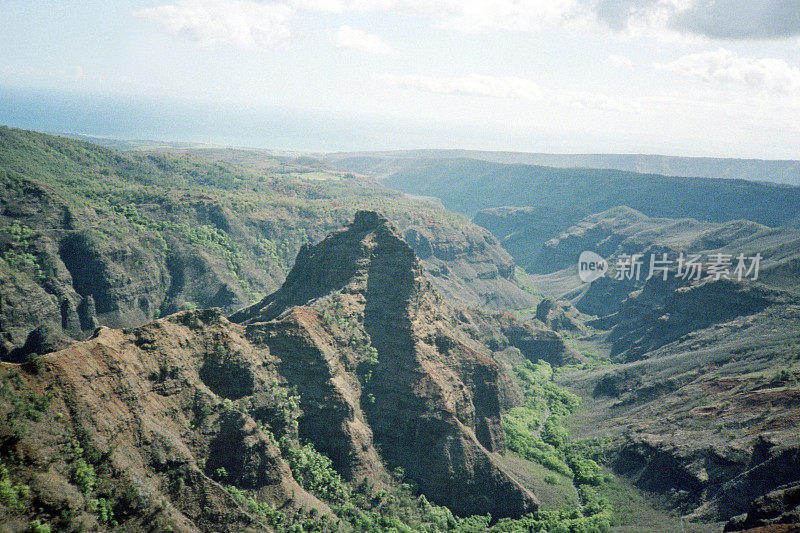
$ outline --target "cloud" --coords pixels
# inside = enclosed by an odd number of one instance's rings
[[[762,0],[758,1],[728,0],[228,0],[178,0],[173,3],[140,10],[135,14],[156,24],[166,31],[192,39],[206,45],[223,43],[248,48],[272,46],[288,38],[290,21],[296,12],[404,14],[431,18],[440,27],[468,32],[490,30],[533,31],[555,26],[582,27],[600,24],[615,31],[669,39],[694,35],[718,39],[770,39],[800,36],[800,11],[796,5],[798,0]],[[365,40],[351,35],[351,41]]]
[[[586,18],[589,13],[584,4],[587,0],[259,0],[238,0],[227,2],[223,0],[181,0],[176,3],[140,10],[137,14],[158,24],[168,31],[207,43],[226,42],[253,47],[262,39],[254,38],[253,33],[276,34],[281,38],[288,34],[286,23],[295,11],[306,11],[342,14],[371,12],[376,13],[416,15],[434,18],[440,26],[465,31],[492,29],[517,30],[536,30],[543,27],[568,23],[574,20]]]
[[[671,21],[672,27],[679,30],[692,32],[715,38],[728,39],[763,39],[786,38],[800,34],[800,10],[796,0],[763,0],[753,1],[731,0],[717,0],[713,1],[697,1],[691,7],[676,14]]]
[[[473,74],[462,77],[435,77],[415,74],[403,75],[382,74],[375,77],[392,86],[410,88],[439,94],[479,96],[506,99],[517,99],[573,107],[622,111],[629,111],[638,109],[635,104],[602,94],[577,91],[556,91],[542,87],[538,84],[528,79],[516,77],[501,77]]]
[[[358,29],[350,28],[352,27],[343,24],[333,37],[333,42],[337,47],[346,48],[374,55],[386,55],[393,52],[392,48],[376,35],[370,34]]]
[[[584,0],[584,4],[593,10],[598,19],[613,29],[621,31],[639,28],[662,28],[686,34],[694,34],[717,39],[764,39],[785,38],[800,35],[800,11],[795,0],[760,0],[756,1],[738,0],[599,0],[590,4],[590,0]]]
[[[582,4],[583,0],[284,0],[298,9],[336,13],[359,12],[396,13],[434,17],[441,26],[462,31],[474,31],[490,29],[517,30],[536,30],[543,27],[567,23],[586,16],[587,11]]]
[[[613,66],[620,68],[625,68],[629,69],[634,67],[633,61],[627,57],[619,55],[609,55],[607,61]]]
[[[532,31],[551,26],[599,22],[616,31],[655,32],[669,31],[725,39],[762,39],[785,38],[800,35],[800,11],[797,7],[797,0],[761,0],[757,1],[737,0],[282,0],[299,9],[337,13],[361,12],[400,13],[435,17],[441,26],[467,31],[494,29]]]
[[[219,44],[228,44],[243,48],[252,49],[273,46],[282,42],[290,36],[288,23],[294,11],[289,5],[277,3],[263,3],[250,0],[182,0],[177,3],[139,10],[134,13],[138,17],[148,20],[169,33],[179,35],[207,46]]]
[[[743,57],[730,50],[722,48],[718,50],[686,55],[666,64],[657,64],[656,69],[707,81],[715,81],[723,83],[743,85],[755,90],[770,93],[800,95],[800,69],[779,58],[763,58]]]
[[[546,27],[571,24],[587,19],[588,13],[578,0],[524,0],[518,1],[510,0],[476,1],[457,3],[457,8],[440,14],[442,26],[463,31],[477,31],[489,29],[497,29],[517,31],[534,31]]]
[[[515,77],[497,77],[473,74],[463,77],[433,77],[413,74],[403,75],[382,74],[376,77],[390,85],[418,89],[434,93],[484,96],[498,98],[508,98],[532,100],[538,100],[543,98],[544,92],[538,84],[526,79]]]

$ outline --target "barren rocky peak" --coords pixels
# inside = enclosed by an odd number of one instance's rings
[[[304,414],[300,419],[300,433],[331,457],[338,468],[348,476],[378,479],[385,474],[384,464],[401,467],[427,497],[460,513],[490,512],[495,516],[513,516],[536,507],[536,498],[503,470],[492,454],[506,448],[500,421],[501,411],[521,401],[512,381],[484,344],[464,333],[454,310],[444,303],[424,276],[419,260],[387,219],[377,213],[362,211],[343,229],[332,234],[315,246],[304,246],[282,288],[259,303],[232,316],[232,321],[248,324],[248,335],[254,342],[266,345],[281,358],[280,371],[299,390]]]
[[[393,225],[382,215],[369,211],[359,211],[352,222],[342,229],[331,234],[317,245],[304,245],[298,254],[295,264],[281,288],[258,303],[233,315],[231,319],[236,322],[268,321],[277,317],[291,307],[308,304],[335,291],[347,294],[361,293],[376,298],[389,307],[394,307],[398,303],[410,302],[411,295],[420,293],[422,288],[430,289],[430,285],[423,278],[421,265],[409,245],[405,243]]]

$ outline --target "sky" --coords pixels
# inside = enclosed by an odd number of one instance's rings
[[[241,144],[275,149],[324,151],[417,148],[455,148],[565,153],[633,153],[800,160],[800,7],[797,0],[736,1],[732,0],[297,0],[14,1],[0,0],[0,123],[19,127],[112,136]]]

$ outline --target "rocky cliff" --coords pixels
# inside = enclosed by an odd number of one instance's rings
[[[30,511],[63,530],[109,528],[112,519],[132,531],[236,531],[272,528],[268,520],[234,498],[224,485],[232,485],[251,492],[291,516],[302,507],[330,515],[330,507],[300,487],[274,438],[285,434],[292,438],[287,385],[278,372],[278,358],[246,341],[244,329],[228,322],[218,310],[185,312],[127,332],[100,327],[93,338],[39,359],[33,373],[21,373],[12,365],[2,364],[2,415],[7,422],[0,431],[5,489],[2,511],[2,520],[9,531],[24,531]],[[26,489],[15,496],[9,478]]]
[[[331,235],[317,245],[304,247],[282,288],[255,305],[231,316],[232,321],[249,324],[247,332],[274,350],[297,354],[284,374],[300,391],[304,415],[300,420],[300,432],[333,458],[336,465],[352,475],[380,475],[383,470],[380,458],[393,468],[399,465],[430,499],[462,513],[491,511],[494,516],[510,516],[534,507],[536,498],[505,473],[491,453],[505,450],[499,414],[521,400],[506,372],[493,360],[491,350],[463,333],[457,313],[436,294],[413,251],[384,217],[372,212],[359,212],[347,228]],[[314,362],[301,357],[306,353]]]
[[[796,297],[780,291],[745,284],[709,282],[698,286],[656,290],[656,284],[630,296],[619,311],[622,321],[609,333],[612,351],[622,364],[574,375],[563,382],[588,397],[590,414],[582,422],[585,435],[611,437],[615,470],[644,489],[666,496],[668,503],[692,520],[729,521],[731,530],[743,530],[747,524],[764,525],[791,520],[793,505],[775,506],[779,493],[799,481],[795,464],[800,442],[797,430],[800,419],[800,367],[798,363],[800,340],[795,325],[800,313]]]
[[[0,520],[16,531],[43,521],[60,528],[198,531],[283,530],[291,526],[320,531],[395,526],[427,520],[436,528],[459,522],[442,504],[457,514],[515,518],[538,507],[537,497],[505,469],[500,458],[506,446],[500,415],[523,401],[507,370],[512,356],[560,362],[575,357],[556,333],[519,322],[509,314],[452,308],[436,291],[413,251],[387,219],[373,212],[359,212],[350,224],[314,245],[304,246],[280,290],[226,319],[220,309],[181,312],[133,329],[97,328],[92,338],[19,365],[1,364],[0,414],[7,423],[0,430]],[[411,496],[411,486],[424,496]],[[398,476],[406,483],[397,490]]]
[[[797,291],[800,286],[800,234],[792,226],[769,227],[746,220],[738,220],[716,223],[687,218],[683,219],[652,218],[623,205],[584,218],[555,234],[535,249],[529,249],[529,256],[523,264],[536,275],[530,277],[534,286],[548,295],[568,300],[582,313],[602,317],[616,313],[631,292],[643,289],[649,273],[650,258],[654,255],[659,260],[665,253],[675,266],[679,254],[698,254],[703,262],[709,262],[720,253],[735,259],[741,252],[749,258],[757,254],[761,256],[758,280],[762,284],[782,290]],[[642,265],[641,274],[638,279],[618,279],[612,273],[589,284],[582,284],[577,275],[577,260],[582,251],[592,251],[606,259],[612,269],[620,258],[626,255],[639,254]],[[528,214],[546,216],[546,209],[543,214],[538,211]],[[499,209],[496,216],[506,211]]]

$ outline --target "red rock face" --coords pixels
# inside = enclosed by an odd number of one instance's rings
[[[279,417],[276,393],[281,389],[276,358],[246,341],[243,327],[230,323],[216,311],[183,312],[127,332],[101,327],[94,338],[46,356],[44,367],[37,375],[18,374],[19,386],[13,393],[5,389],[6,398],[46,394],[50,399],[48,408],[35,420],[16,418],[11,425],[0,428],[0,440],[13,448],[26,465],[31,484],[45,509],[68,509],[75,520],[97,525],[97,516],[86,512],[85,497],[73,485],[75,461],[82,455],[93,454],[94,469],[105,469],[107,477],[98,476],[101,490],[131,514],[117,517],[133,529],[147,530],[154,523],[169,524],[178,531],[264,529],[263,521],[238,505],[220,483],[231,484],[268,495],[268,500],[288,512],[304,507],[330,514],[329,507],[299,486],[275,441],[259,422]],[[3,386],[14,388],[8,377],[8,365],[3,366]],[[224,480],[214,474],[224,467]],[[3,401],[0,410],[5,411],[10,407]]]

